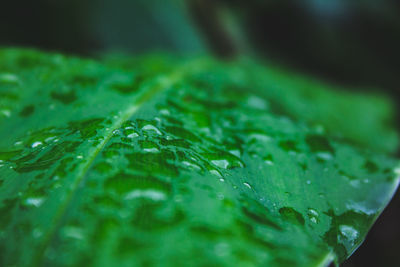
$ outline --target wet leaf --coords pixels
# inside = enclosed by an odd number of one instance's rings
[[[386,124],[391,115],[390,106],[385,99],[329,91],[323,86],[305,82],[298,78],[293,83],[291,76],[271,76],[272,71],[245,61],[229,65],[206,59],[178,60],[169,58],[151,57],[139,59],[110,59],[102,63],[59,55],[8,49],[0,52],[0,266],[324,266],[333,260],[343,261],[359,246],[374,221],[390,199],[398,183],[398,161],[385,154],[395,150],[397,144],[395,132]],[[343,116],[351,108],[353,113]]]

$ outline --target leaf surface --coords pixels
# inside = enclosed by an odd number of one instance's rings
[[[31,51],[6,49],[0,51],[0,216],[0,262],[2,266],[189,266],[326,266],[335,258],[342,262],[359,246],[374,221],[390,199],[398,183],[396,168],[399,162],[382,151],[393,151],[397,143],[394,131],[386,126],[386,117],[390,117],[390,108],[385,99],[372,98],[329,91],[309,83],[307,88],[300,88],[301,81],[291,82],[271,75],[271,70],[246,62],[229,65],[202,59],[184,61],[152,57],[134,60],[116,60],[105,63]],[[348,107],[348,96],[355,111],[349,116],[352,120],[339,121],[336,115],[329,116],[336,106]],[[381,147],[365,129],[378,132],[391,139]],[[365,127],[363,131],[353,126],[353,119]],[[280,91],[274,85],[274,81],[288,88]]]

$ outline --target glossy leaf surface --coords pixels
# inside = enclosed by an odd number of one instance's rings
[[[317,85],[283,75],[248,62],[241,62],[231,65],[200,59],[184,61],[151,57],[138,60],[124,59],[108,60],[104,63],[22,50],[1,50],[0,55],[0,260],[1,266],[294,266],[327,266],[336,256],[341,262],[359,246],[371,225],[390,199],[398,183],[396,171],[397,162],[382,151],[394,151],[397,145],[396,134],[385,125],[391,115],[390,106],[385,99],[352,95],[330,91]],[[378,143],[375,134],[386,139]],[[344,117],[346,109],[354,111]]]

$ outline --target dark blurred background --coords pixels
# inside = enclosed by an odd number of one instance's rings
[[[113,52],[143,53],[149,51],[166,51],[178,54],[201,54],[210,53],[227,60],[243,55],[250,56],[336,84],[364,91],[377,90],[385,91],[395,100],[398,108],[400,100],[400,0],[361,0],[357,1],[339,0],[137,0],[89,0],[85,1],[71,0],[3,0],[0,9],[0,46],[22,46],[94,57],[105,51]],[[400,196],[398,193],[370,232],[366,241],[343,266],[350,267],[375,266],[398,267],[400,263],[398,252],[400,248]]]

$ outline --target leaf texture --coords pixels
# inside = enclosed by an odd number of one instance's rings
[[[182,60],[152,56],[139,59],[115,58],[99,62],[27,50],[2,49],[0,56],[0,266],[327,266],[331,261],[342,262],[361,244],[372,224],[390,199],[398,184],[398,161],[389,155],[397,148],[397,134],[386,124],[392,115],[390,104],[385,98],[362,96],[329,90],[323,85],[244,61],[228,64],[205,59]]]

